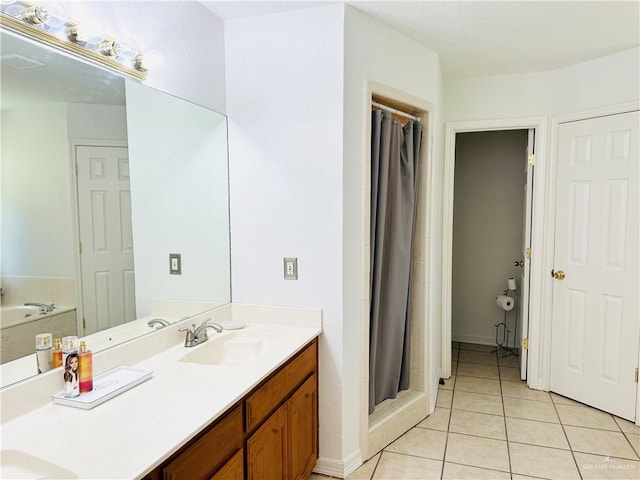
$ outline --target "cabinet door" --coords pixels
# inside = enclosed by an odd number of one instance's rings
[[[254,433],[247,442],[247,480],[264,480],[285,479],[289,478],[285,461],[287,449],[287,405],[285,404],[273,413]]]
[[[240,449],[211,479],[212,480],[244,480],[244,471],[243,458],[244,450]]]
[[[309,477],[316,463],[318,452],[317,390],[317,377],[314,373],[290,398],[287,405],[288,413],[289,441],[289,462],[291,474],[290,478],[297,480]]]

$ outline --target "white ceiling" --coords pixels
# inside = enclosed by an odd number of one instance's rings
[[[388,1],[347,1],[349,5],[376,18],[439,53],[444,77],[477,76],[520,73],[551,70],[632,48],[640,44],[640,1],[439,1],[433,0],[411,1]],[[226,20],[324,5],[334,2],[300,1],[220,1],[202,0],[204,6]]]

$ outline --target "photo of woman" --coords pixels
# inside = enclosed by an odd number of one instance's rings
[[[79,395],[78,362],[78,353],[71,353],[66,356],[64,367],[64,372],[63,376],[65,384],[65,391],[68,396],[75,396]]]

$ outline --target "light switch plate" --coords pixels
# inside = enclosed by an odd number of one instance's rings
[[[181,254],[171,253],[169,255],[169,274],[174,275],[181,275]]]
[[[297,257],[284,257],[284,280],[298,280],[298,274]]]

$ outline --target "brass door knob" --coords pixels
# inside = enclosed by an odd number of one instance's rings
[[[563,280],[565,277],[565,272],[561,270],[556,271],[552,270],[552,274],[553,278],[560,280]]]

